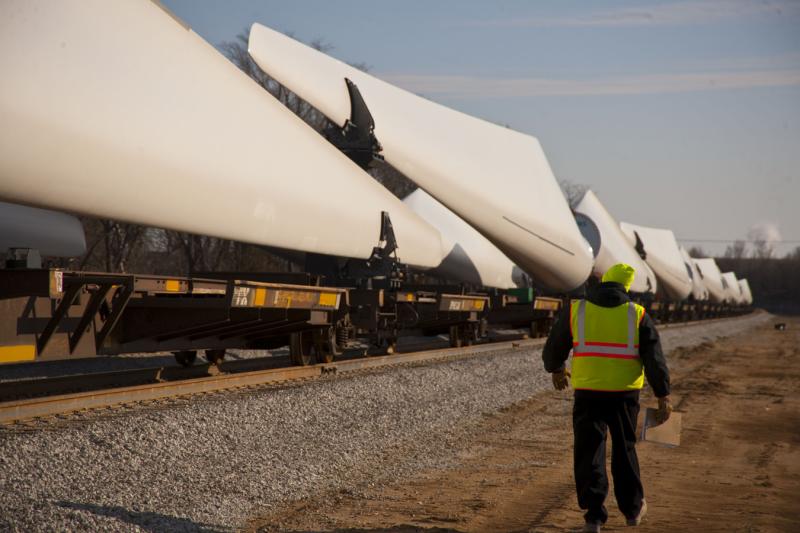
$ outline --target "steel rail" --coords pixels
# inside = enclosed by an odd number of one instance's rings
[[[522,339],[517,341],[496,342],[465,347],[352,359],[308,366],[279,368],[180,380],[172,382],[153,383],[102,390],[42,397],[0,403],[0,424],[5,424],[85,410],[148,401],[262,385],[268,385],[304,379],[314,379],[323,375],[348,373],[352,372],[406,364],[435,362],[543,344],[545,339]]]
[[[66,373],[54,376],[29,377],[0,381],[0,402],[9,402],[13,401],[120,387],[215,376],[221,373],[227,374],[270,369],[290,366],[289,356],[275,356],[223,361],[219,367],[207,362],[186,367],[171,365],[152,366],[105,371],[90,371],[83,373]],[[446,348],[447,341],[429,339],[421,342],[417,341],[403,346],[401,353],[405,353]],[[498,334],[484,342],[495,342],[517,340],[526,338],[519,334]],[[339,361],[360,357],[353,354],[359,351],[354,350],[339,357]]]
[[[544,345],[544,338],[499,341],[457,348],[434,349],[416,352],[357,358],[307,366],[274,368],[146,384],[12,401],[0,402],[0,424],[7,424],[79,411],[149,401],[256,386],[319,378],[323,375],[342,374],[409,364],[431,363],[476,356],[514,349]],[[659,325],[660,328],[686,327],[739,318],[738,316]],[[142,372],[134,370],[130,373]]]
[[[220,368],[208,362],[187,367],[166,365],[105,371],[93,371],[60,375],[51,377],[23,378],[0,382],[0,402],[5,402],[71,393],[88,392],[93,390],[110,389],[117,387],[139,385],[206,377],[217,375],[222,372],[227,374],[289,366],[289,356],[273,356],[248,359],[224,361]]]

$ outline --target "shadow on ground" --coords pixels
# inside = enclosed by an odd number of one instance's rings
[[[152,512],[144,512],[134,511],[118,506],[90,504],[62,501],[56,503],[61,507],[116,519],[139,527],[143,529],[154,533],[171,532],[185,532],[218,533],[227,532],[232,530],[213,525],[198,523],[188,519]]]
[[[448,528],[432,527],[427,528],[415,525],[402,524],[385,528],[341,528],[328,530],[328,533],[463,533],[462,530]],[[319,530],[293,530],[292,533],[319,533]],[[257,530],[263,532],[271,531],[268,527]]]

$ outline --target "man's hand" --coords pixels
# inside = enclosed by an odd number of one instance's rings
[[[658,399],[658,409],[655,413],[655,417],[656,421],[660,424],[666,422],[670,417],[670,415],[673,410],[669,395]]]
[[[562,390],[566,389],[569,385],[569,380],[570,374],[568,370],[564,369],[552,373],[552,377],[553,385],[556,390]]]

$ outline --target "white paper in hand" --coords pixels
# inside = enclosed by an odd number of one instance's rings
[[[681,425],[681,413],[672,411],[670,418],[666,422],[659,424],[656,420],[656,416],[657,409],[651,408],[646,408],[643,421],[641,435],[641,440],[661,444],[666,446],[673,447],[680,445]]]

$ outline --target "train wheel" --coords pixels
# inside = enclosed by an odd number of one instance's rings
[[[221,364],[224,359],[226,353],[226,349],[210,349],[205,351],[204,357],[207,361],[212,364],[218,366]]]
[[[460,327],[457,325],[455,326],[450,326],[449,331],[450,346],[456,348],[461,347],[463,343],[462,335],[461,334],[462,332]]]
[[[466,324],[462,326],[462,331],[461,336],[463,340],[463,345],[468,346],[472,346],[477,340],[477,327],[473,324]]]
[[[173,352],[176,362],[180,365],[184,367],[189,367],[193,365],[196,359],[197,355],[197,350],[186,350],[184,351],[179,351]]]
[[[397,352],[397,339],[389,337],[384,342],[384,350],[387,355],[391,355]]]
[[[486,318],[482,318],[479,323],[478,332],[478,337],[481,338],[486,338],[488,334],[488,321]]]
[[[335,360],[335,356],[338,355],[337,350],[336,332],[333,327],[316,330],[313,333],[313,341],[314,354],[318,363],[331,363]]]
[[[474,323],[470,325],[471,338],[474,344],[475,343],[479,342],[481,338],[480,323]]]
[[[314,362],[313,347],[313,333],[309,331],[290,333],[290,357],[292,364],[300,366],[308,366]]]

